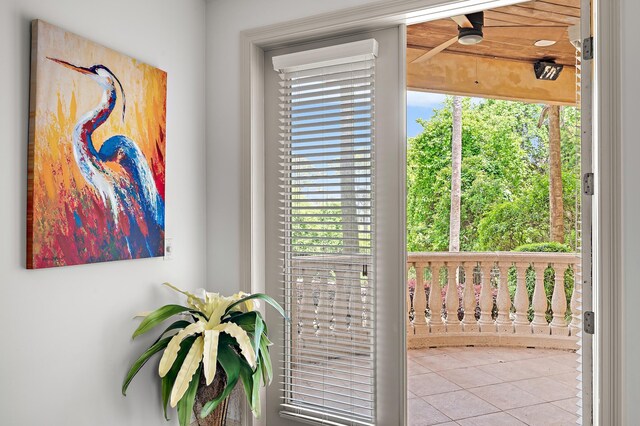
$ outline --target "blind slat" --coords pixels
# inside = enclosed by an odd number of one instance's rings
[[[336,121],[346,121],[357,118],[373,120],[370,108],[366,106],[362,106],[358,111],[351,111],[343,110],[336,112],[329,112],[320,110],[320,114],[299,116],[293,117],[288,115],[280,118],[279,122],[290,125],[294,123],[297,125],[305,123],[309,123],[317,125],[317,119],[321,120],[336,119]]]
[[[281,368],[280,370],[283,371],[283,375],[291,377],[291,375],[296,373],[300,374],[307,370],[318,371],[317,374],[326,373],[327,371],[331,371],[337,374],[343,374],[346,376],[353,376],[365,380],[370,379],[371,375],[371,371],[367,371],[364,373],[359,373],[351,371],[347,371],[343,370],[338,367],[334,368],[327,368],[326,365],[318,363],[318,359],[314,359],[313,361],[296,360],[291,360],[290,364],[294,367],[290,369]],[[365,385],[372,386],[373,384],[372,380]],[[363,383],[354,381],[353,384],[361,384]]]

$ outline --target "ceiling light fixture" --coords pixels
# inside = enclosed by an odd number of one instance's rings
[[[458,26],[458,42],[463,45],[474,45],[480,43],[483,39],[484,12],[479,12],[475,13],[466,15],[467,18],[472,25],[472,27],[462,27]]]
[[[551,46],[557,43],[557,41],[552,40],[540,39],[542,40],[538,40],[533,43],[535,47],[546,47]]]

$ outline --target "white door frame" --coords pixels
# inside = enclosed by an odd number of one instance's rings
[[[596,335],[594,339],[594,423],[604,425],[623,425],[623,420],[622,354],[623,344],[622,340],[621,213],[621,156],[620,107],[619,0],[594,1],[595,59],[593,63],[593,106],[594,168],[596,175],[596,195],[594,199],[593,268],[593,289],[596,318]],[[523,0],[390,0],[241,32],[242,58],[242,123],[241,248],[242,259],[250,259],[249,266],[243,269],[240,279],[241,290],[249,292],[264,291],[264,166],[263,55],[265,50],[344,34],[430,20],[518,3]],[[245,412],[245,424],[259,424],[252,421],[250,412]]]

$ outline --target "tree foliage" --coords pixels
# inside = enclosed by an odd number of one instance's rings
[[[463,101],[462,140],[462,188],[460,246],[461,251],[485,251],[512,250],[521,245],[545,242],[549,239],[548,129],[537,125],[543,105],[494,100],[473,102],[468,98]],[[422,133],[408,141],[408,195],[407,218],[409,251],[447,251],[449,243],[449,234],[452,120],[450,97],[443,107],[435,110],[430,120],[418,120],[424,129]],[[564,214],[565,242],[575,250],[575,228],[579,183],[579,112],[576,108],[564,107],[561,118],[563,195],[565,208]]]

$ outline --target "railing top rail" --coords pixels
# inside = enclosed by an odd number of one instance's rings
[[[560,253],[538,252],[413,252],[408,254],[407,263],[426,263],[431,262],[435,263],[456,262],[454,263],[491,262],[524,263],[552,263],[575,264],[580,263],[580,255],[577,253]]]
[[[580,255],[576,253],[525,252],[513,252],[498,251],[494,252],[409,252],[407,258],[407,263],[426,263],[430,262],[437,263],[456,262],[456,263],[489,262],[532,263],[553,263],[576,264],[580,262]],[[351,254],[328,254],[326,255],[296,256],[292,260],[297,263],[313,264],[324,263],[359,264],[370,260],[369,256],[365,255]]]

